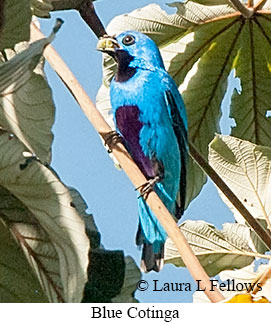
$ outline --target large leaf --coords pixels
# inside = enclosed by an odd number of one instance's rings
[[[29,263],[36,275],[49,301],[54,302],[79,302],[82,298],[84,286],[87,280],[89,241],[86,235],[84,222],[72,204],[72,198],[69,192],[52,170],[43,165],[33,157],[26,157],[26,149],[16,137],[6,132],[2,132],[0,136],[0,150],[1,214],[1,218],[24,252]],[[17,288],[21,288],[19,280],[14,276]],[[2,244],[1,249],[5,248]]]
[[[123,284],[122,288],[120,292],[117,296],[112,299],[113,302],[118,303],[128,303],[137,302],[137,301],[134,297],[134,292],[136,291],[136,287],[138,282],[141,278],[141,273],[139,269],[132,258],[128,256],[125,259],[125,275]]]
[[[126,29],[136,29],[145,33],[152,37],[160,48],[166,67],[176,82],[183,97],[187,110],[189,126],[189,138],[207,160],[208,154],[208,144],[213,138],[215,133],[220,133],[219,123],[221,115],[221,104],[226,92],[228,76],[234,67],[242,85],[240,93],[235,91],[231,108],[231,117],[235,119],[236,125],[231,132],[236,136],[251,140],[257,144],[271,146],[270,129],[271,123],[269,102],[271,98],[270,89],[271,76],[270,72],[271,38],[269,32],[271,25],[271,1],[264,2],[256,14],[246,19],[237,11],[225,1],[207,1],[191,1],[170,3],[170,6],[177,7],[177,13],[173,15],[166,15],[157,5],[150,5],[141,9],[116,18],[109,24],[109,33],[118,33]],[[205,176],[199,167],[190,160],[188,173],[187,206],[190,202],[200,191],[206,180]],[[114,66],[106,59],[104,69],[104,83],[106,86],[112,77]]]
[[[234,46],[240,27],[232,21],[223,21],[207,24],[196,29],[191,43],[191,33],[182,39],[183,42],[187,41],[185,50],[183,54],[172,57],[172,50],[174,45],[167,46],[162,52],[165,61],[169,60],[166,53],[170,53],[171,60],[169,66],[169,71],[179,84],[184,81],[181,87],[184,101],[186,105],[189,125],[189,138],[199,150],[203,156],[207,157],[208,151],[208,144],[213,138],[214,132],[220,132],[219,123],[221,115],[220,104],[227,90],[227,79],[232,67],[232,60],[235,53]],[[201,169],[191,159],[188,175],[188,184],[186,204],[187,204],[199,193],[206,178]],[[218,35],[220,35],[220,42],[213,41]],[[193,66],[192,70],[185,77],[185,73]],[[213,63],[216,67],[216,71],[210,68]],[[228,50],[230,40],[232,51]],[[199,92],[199,84],[203,84]],[[197,63],[192,64],[198,59]]]
[[[86,303],[99,302],[118,302],[122,303],[127,302],[137,302],[133,295],[136,289],[136,284],[140,279],[141,275],[139,269],[131,257],[124,257],[123,251],[115,250],[113,251],[104,249],[100,243],[100,234],[94,222],[93,216],[86,213],[87,205],[79,193],[75,189],[71,188],[69,189],[73,199],[73,204],[80,215],[85,220],[87,234],[90,240],[91,248],[89,255],[90,260],[88,270],[88,281],[85,287],[84,296],[82,302]]]
[[[29,40],[30,34],[31,11],[30,8],[30,0],[22,0],[18,1],[10,0],[1,1],[0,10],[0,51],[6,48],[13,48],[14,45],[19,42]]]
[[[28,48],[21,51],[25,44],[20,44],[15,47],[15,52],[12,50],[5,50],[5,56],[0,57],[2,63],[0,67],[0,126],[16,135],[25,145],[28,149],[43,161],[49,162],[51,158],[51,145],[53,137],[51,130],[52,125],[54,121],[54,107],[50,89],[42,74],[42,69],[40,68],[33,71],[36,66],[39,62],[44,48],[54,38],[54,33],[48,38],[44,38],[29,45]],[[16,56],[16,51],[20,51]]]
[[[215,169],[218,174],[236,195],[252,215],[256,218],[265,220],[271,229],[271,205],[270,201],[271,193],[271,149],[268,147],[259,146],[243,140],[234,137],[228,136],[217,135],[210,145],[209,158],[210,165]],[[233,206],[229,200],[221,194],[225,201],[233,211],[238,222],[244,222],[242,217]]]
[[[15,303],[13,302],[20,303],[25,302],[27,303],[36,302],[43,303],[49,301],[43,292],[38,281],[26,260],[22,251],[13,239],[7,226],[0,220],[0,234],[1,238],[0,251],[0,303]],[[2,191],[1,194],[1,209],[2,207]]]
[[[146,34],[154,40],[158,46],[165,45],[172,41],[173,39],[175,40],[179,38],[186,32],[187,28],[193,25],[195,23],[189,21],[183,17],[177,14],[171,15],[167,14],[164,10],[161,10],[160,6],[156,4],[151,4],[143,8],[137,9],[128,14],[121,15],[113,18],[107,28],[108,35],[118,34],[125,30],[137,30]]]
[[[249,228],[244,225],[228,223],[224,225],[223,230],[217,230],[214,226],[203,221],[195,221],[187,220],[179,226],[195,254],[196,255],[209,276],[214,276],[223,270],[241,268],[251,263],[254,259],[254,258],[259,256],[265,258],[269,257],[252,251],[250,247],[251,240]],[[165,263],[172,263],[177,266],[185,266],[175,246],[170,238],[168,238],[165,245]]]
[[[259,145],[271,146],[271,118],[267,115],[270,109],[271,66],[271,39],[270,35],[271,21],[271,17],[261,16],[256,16],[255,19],[250,21],[245,24],[239,37],[237,45],[238,49],[238,53],[235,64],[236,76],[240,78],[242,89],[240,94],[236,89],[232,98],[231,109],[231,117],[235,119],[236,125],[232,130],[232,135],[250,141]]]

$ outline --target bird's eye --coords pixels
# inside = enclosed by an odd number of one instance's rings
[[[135,39],[132,35],[128,35],[124,37],[122,41],[123,44],[129,46],[135,43]]]

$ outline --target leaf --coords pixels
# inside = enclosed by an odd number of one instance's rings
[[[38,281],[26,260],[22,251],[18,246],[12,237],[8,229],[0,219],[0,234],[1,238],[0,249],[0,303],[30,303],[34,302],[41,303],[48,302],[47,298],[43,292]]]
[[[271,118],[267,116],[270,109],[271,65],[271,40],[269,33],[271,26],[271,20],[265,16],[255,17],[254,21],[250,21],[245,24],[239,36],[237,45],[238,49],[238,54],[236,58],[235,65],[236,77],[240,77],[242,92],[235,90],[232,99],[230,117],[234,118],[236,125],[232,130],[231,135],[247,140],[259,145],[271,146]]]
[[[165,45],[174,39],[175,40],[180,37],[186,32],[187,28],[193,25],[193,23],[189,22],[179,15],[175,14],[173,15],[169,15],[156,4],[152,4],[135,10],[130,13],[114,17],[107,27],[107,31],[109,35],[118,34],[125,30],[137,30],[145,34],[146,34],[154,40],[158,46]]]
[[[18,1],[10,0],[5,0],[1,6],[2,10],[0,10],[1,15],[0,20],[1,25],[0,28],[0,51],[6,48],[12,48],[16,43],[29,40],[30,34],[31,11],[30,8],[30,0],[22,0]],[[13,18],[16,17],[16,19]]]
[[[179,227],[190,245],[192,249],[209,276],[214,276],[223,270],[228,269],[241,268],[251,263],[258,254],[253,252],[249,245],[248,236],[245,231],[249,229],[244,225],[238,225],[238,231],[236,228],[236,224],[227,223],[227,227],[222,230],[217,230],[214,226],[203,221],[193,221],[189,220],[182,223]],[[165,263],[171,263],[177,266],[185,266],[175,246],[169,237],[165,245]]]
[[[43,290],[50,302],[81,302],[84,286],[87,280],[87,269],[88,263],[89,241],[86,235],[84,222],[72,205],[72,198],[69,192],[52,170],[43,165],[33,157],[27,155],[25,146],[13,135],[2,131],[0,138],[0,156],[1,218],[9,229],[24,252],[29,263],[38,278]],[[18,281],[17,288],[21,288]]]
[[[261,282],[260,285],[261,288],[258,288],[257,291],[254,290],[254,295],[257,297],[265,297],[271,300],[271,284],[270,269],[270,265],[264,265],[262,264],[257,267],[254,262],[253,264],[239,270],[232,271],[230,270],[224,271],[220,274],[220,278],[224,281],[228,280],[232,281],[233,280],[235,284],[240,283],[249,286],[251,283],[253,288],[255,287],[259,287],[258,283]]]
[[[87,303],[100,302],[111,302],[111,299],[120,293],[123,284],[125,272],[125,264],[124,260],[123,251],[117,250],[111,251],[100,248],[96,248],[98,249],[91,250],[90,257],[90,265],[88,271],[88,281],[85,288],[84,295],[82,302]]]
[[[73,188],[70,188],[70,193],[73,199],[73,204],[80,215],[85,220],[87,234],[90,240],[91,248],[89,255],[88,281],[85,287],[84,296],[82,302],[86,303],[99,302],[136,302],[133,295],[136,289],[136,284],[141,276],[140,271],[131,257],[124,257],[123,252],[118,250],[113,251],[104,249],[100,244],[100,234],[96,226],[92,215],[86,213],[87,205],[80,194]]]
[[[121,290],[119,294],[112,299],[112,302],[117,303],[132,303],[137,302],[133,295],[136,290],[136,287],[138,282],[141,278],[141,273],[139,269],[132,258],[128,256],[126,257],[125,258],[125,264],[126,266],[125,271],[125,275],[123,285]]]
[[[210,143],[209,150],[209,160],[210,164],[229,187],[255,218],[265,220],[269,228],[271,228],[271,205],[270,201],[271,191],[271,149],[268,147],[259,146],[243,140],[229,136],[217,135],[214,140]],[[237,221],[241,223],[244,222],[243,218],[227,198],[222,195],[223,200],[232,210]]]
[[[233,225],[230,223],[224,223],[222,232],[233,237],[234,237],[235,234],[237,239],[239,239],[240,235],[243,239],[243,240],[247,241],[249,246],[254,252],[259,252],[257,253],[263,254],[269,250],[259,237],[256,234],[254,230],[243,224],[236,223]]]
[[[201,24],[205,22],[219,17],[229,15],[237,11],[230,6],[228,1],[221,1],[222,0],[216,1],[216,5],[213,5],[213,0],[211,4],[207,3],[203,5],[198,1],[188,1],[183,2],[179,2],[170,3],[169,6],[177,8],[177,13],[182,20],[188,21],[194,24]]]
[[[51,0],[30,0],[32,12],[34,16],[35,15],[42,18],[50,18],[50,11],[53,10],[53,6],[52,5]]]
[[[192,1],[203,5],[207,5],[209,6],[214,5],[229,4],[229,1],[227,0],[190,0]]]
[[[16,135],[25,145],[28,149],[43,161],[49,162],[51,158],[51,147],[53,136],[51,130],[52,125],[54,121],[54,107],[51,94],[51,91],[40,70],[33,71],[39,62],[43,51],[45,47],[54,38],[54,32],[50,37],[42,39],[31,44],[28,48],[21,51],[22,45],[14,47],[20,51],[16,56],[13,50],[7,50],[5,54],[9,60],[4,62],[0,65],[0,126]]]

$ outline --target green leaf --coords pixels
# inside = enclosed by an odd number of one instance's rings
[[[53,10],[53,6],[52,5],[51,0],[30,0],[32,12],[34,16],[35,15],[42,18],[50,18],[50,11]]]
[[[270,201],[271,187],[271,149],[268,147],[258,146],[249,142],[230,136],[217,135],[214,140],[210,143],[209,150],[209,160],[210,164],[229,187],[233,191],[248,210],[255,218],[265,220],[269,228],[271,228],[271,205]],[[233,206],[229,200],[222,195],[222,197],[228,206],[233,210],[236,220],[241,223],[244,222],[243,218],[240,214]]]
[[[30,0],[22,0],[18,1],[10,0],[6,0],[1,4],[0,17],[0,51],[6,48],[13,48],[16,43],[29,40],[30,34],[31,11],[30,8]]]
[[[87,205],[79,193],[74,188],[70,188],[70,193],[73,199],[73,204],[80,215],[84,219],[86,226],[86,232],[90,240],[91,249],[89,255],[88,281],[85,287],[84,296],[82,302],[86,303],[99,302],[137,302],[133,296],[136,289],[136,284],[140,279],[141,275],[139,269],[131,257],[124,257],[123,252],[118,250],[112,251],[104,249],[100,244],[100,234],[96,226],[92,215],[86,213]]]
[[[6,50],[0,66],[0,126],[16,135],[24,144],[28,149],[43,161],[50,162],[51,156],[51,146],[53,138],[51,128],[54,121],[54,105],[52,100],[51,91],[42,73],[41,67],[34,69],[40,61],[42,53],[45,47],[54,38],[54,33],[50,37],[42,39],[31,44],[25,49],[26,44],[20,44],[15,47],[15,52],[12,50]],[[20,53],[15,54],[16,50]]]
[[[26,152],[25,146],[13,135],[2,131],[0,137],[0,156],[1,218],[16,239],[38,279],[43,290],[50,302],[81,302],[84,287],[87,280],[87,269],[88,263],[89,241],[85,233],[85,224],[73,205],[71,196],[68,190],[59,179],[52,170],[40,163],[37,159]],[[22,288],[17,281],[17,288]]]
[[[271,67],[271,38],[270,36],[271,20],[265,16],[255,17],[254,21],[250,21],[245,24],[239,36],[237,46],[238,50],[238,54],[236,58],[235,65],[236,76],[240,78],[242,89],[240,93],[235,89],[232,99],[230,117],[234,118],[236,125],[232,130],[232,135],[252,142],[259,145],[271,146],[271,118],[266,115],[270,109]]]
[[[126,257],[125,258],[125,275],[123,285],[121,290],[119,294],[112,299],[112,302],[117,303],[133,303],[138,301],[134,298],[134,293],[136,290],[136,286],[138,282],[141,278],[141,273],[139,269],[132,258],[128,256]]]
[[[214,276],[223,270],[228,269],[241,268],[251,263],[256,257],[260,256],[264,257],[266,256],[253,252],[249,245],[251,242],[249,228],[244,225],[228,223],[224,225],[223,230],[217,230],[214,226],[203,221],[195,221],[187,220],[179,226],[181,231],[186,238],[192,249],[209,276]],[[172,263],[177,266],[185,266],[180,256],[178,251],[170,238],[168,238],[165,245],[165,263]]]
[[[227,89],[227,79],[232,67],[232,61],[235,54],[234,46],[240,27],[234,20],[229,20],[211,23],[196,28],[194,34],[193,41],[191,44],[191,33],[182,39],[182,44],[189,40],[184,51],[183,55],[177,54],[173,59],[171,45],[163,49],[163,56],[165,61],[167,61],[167,53],[171,51],[171,59],[169,67],[169,72],[179,84],[184,81],[180,87],[187,110],[189,126],[189,139],[197,148],[201,154],[207,158],[208,154],[208,144],[213,138],[214,132],[220,132],[219,123],[221,116],[220,104],[223,99]],[[187,205],[200,191],[203,185],[206,181],[206,177],[198,165],[190,159],[187,183],[191,183],[187,189],[187,197],[186,201]],[[215,38],[219,35],[220,41],[216,43]],[[216,70],[209,67],[213,65],[216,66]],[[192,67],[190,71],[185,77],[185,73]],[[232,50],[228,50],[229,42]],[[195,63],[198,58],[199,60]]]
[[[48,302],[48,300],[41,288],[39,283],[25,257],[22,250],[18,246],[12,237],[8,228],[0,218],[0,234],[1,238],[0,249],[0,303],[30,303],[34,302],[41,303]],[[0,195],[2,198],[2,189],[0,186]],[[2,207],[2,200],[1,202],[0,201]]]
[[[90,257],[90,264],[88,272],[88,281],[85,288],[84,295],[82,302],[87,303],[100,302],[111,302],[111,299],[119,294],[123,285],[125,272],[125,265],[123,252],[119,250],[110,251],[100,248],[96,248],[98,249],[91,250]]]

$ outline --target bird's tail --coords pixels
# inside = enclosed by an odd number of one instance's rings
[[[142,253],[141,266],[141,270],[144,272],[148,272],[153,270],[158,272],[162,269],[164,261],[164,243],[166,239],[166,233],[163,228],[146,203],[143,199],[139,199],[139,209],[140,221],[136,238],[136,244],[139,246],[143,245]]]
[[[164,260],[164,245],[162,245],[158,253],[154,253],[153,248],[154,247],[150,244],[144,243],[143,246],[141,263],[140,270],[146,273],[151,271],[153,270],[157,272],[158,272],[163,268]]]

